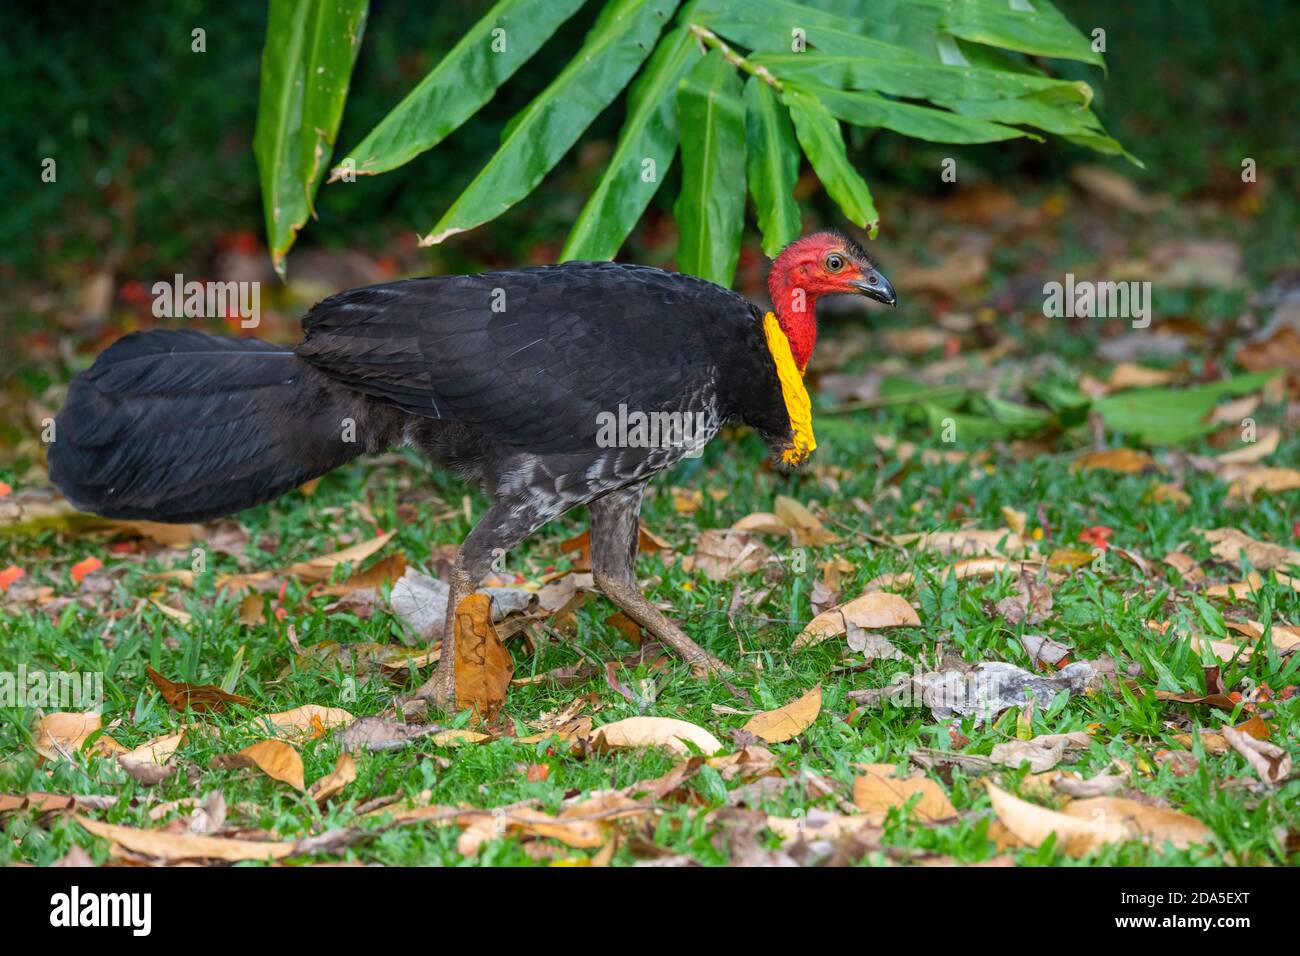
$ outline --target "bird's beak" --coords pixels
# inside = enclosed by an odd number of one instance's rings
[[[861,294],[867,297],[891,306],[896,305],[896,293],[891,283],[877,270],[873,268],[866,268],[862,270],[861,279],[853,280],[849,284]]]

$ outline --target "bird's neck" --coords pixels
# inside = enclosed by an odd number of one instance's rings
[[[774,312],[791,348],[792,355],[800,371],[805,371],[813,352],[817,335],[815,312],[816,294],[795,282],[789,271],[774,267],[769,275],[768,286]]]

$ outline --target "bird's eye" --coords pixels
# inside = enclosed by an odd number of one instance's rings
[[[844,259],[838,254],[832,253],[826,257],[825,262],[826,269],[831,272],[838,272],[844,267]]]

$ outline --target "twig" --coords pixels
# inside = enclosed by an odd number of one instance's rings
[[[783,84],[764,67],[754,63],[739,54],[716,34],[704,27],[692,23],[689,27],[690,32],[706,46],[720,50],[726,60],[743,71],[760,79],[779,92],[783,90]]]

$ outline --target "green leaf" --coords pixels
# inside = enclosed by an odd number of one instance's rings
[[[978,397],[972,404],[973,410],[985,414],[1006,428],[1014,435],[1025,436],[1036,434],[1050,425],[1052,417],[1049,412],[1006,400],[990,394],[985,394]]]
[[[1277,373],[1273,370],[1239,376],[1192,388],[1155,388],[1130,390],[1107,396],[1095,402],[1093,408],[1101,415],[1106,427],[1133,437],[1148,445],[1166,445],[1183,443],[1215,430],[1215,424],[1204,421],[1208,414],[1221,398],[1242,395],[1261,388]]]
[[[1045,0],[871,0],[870,14],[863,23],[863,32],[877,39],[911,48],[927,58],[952,62],[954,57],[967,57],[978,65],[988,65],[995,61],[983,56],[984,51],[997,53],[997,47],[1095,63],[1097,56],[1084,38]],[[992,40],[996,33],[1001,40]]]
[[[1080,105],[1073,91],[1047,90],[1013,98],[996,100],[936,99],[937,103],[965,116],[1003,123],[1029,125],[1062,136],[1068,140],[1106,154],[1123,156],[1139,167],[1143,164],[1106,133],[1100,122],[1090,109]]]
[[[797,27],[810,35],[814,29],[838,30],[842,33],[861,34],[861,18],[844,16],[801,3],[793,3],[789,0],[741,0],[700,0],[690,12],[690,21],[719,32],[718,28],[723,22],[763,27],[773,44],[772,49],[790,50],[791,31]],[[767,48],[736,37],[738,43],[743,43],[751,49]]]
[[[682,156],[682,183],[673,211],[679,228],[679,244],[676,259],[678,269],[730,288],[737,265],[744,218],[745,178],[745,115],[740,78],[719,50],[715,50],[699,62],[683,80],[678,93]]]
[[[886,60],[919,61],[918,55],[905,47],[879,41],[866,36],[853,20],[784,0],[747,0],[743,4],[729,0],[706,0],[692,12],[691,20],[705,26],[729,40],[754,51],[777,53],[794,53],[795,28],[801,29],[807,47],[826,53],[868,57]]]
[[[1092,90],[1086,83],[970,66],[956,66],[934,63],[873,60],[869,57],[806,52],[802,53],[761,54],[752,58],[754,62],[767,68],[779,78],[814,85],[850,89],[872,90],[895,96],[922,99],[1000,100],[1051,90],[1085,108],[1091,102]]]
[[[965,444],[975,442],[990,441],[1014,437],[1017,433],[1017,428],[990,417],[956,412],[935,403],[926,402],[920,406],[924,413],[931,431],[942,436],[951,431],[956,440]]]
[[[836,117],[857,126],[886,128],[910,137],[932,142],[968,144],[1008,140],[1030,135],[1019,129],[930,107],[892,100],[868,92],[839,90],[824,87],[802,86],[803,90],[814,96]]]
[[[879,218],[868,186],[849,162],[838,122],[814,95],[788,85],[784,92],[784,100],[791,113],[799,142],[823,185],[850,221],[859,226],[868,229],[871,236],[875,236]]]
[[[680,81],[700,57],[700,45],[685,27],[670,32],[657,46],[646,67],[629,90],[627,115],[610,162],[571,230],[561,253],[561,261],[576,259],[612,259],[648,205],[671,166],[678,140],[676,95]]]
[[[802,226],[800,211],[792,193],[798,178],[800,154],[788,112],[771,86],[757,77],[750,77],[744,89],[747,154],[747,180],[756,210],[765,254],[774,258],[785,245],[799,237]]]
[[[1056,415],[1064,427],[1070,428],[1085,423],[1092,401],[1075,387],[1048,380],[1038,379],[1024,384],[1027,393],[1050,408]]]
[[[531,192],[577,140],[594,119],[617,96],[654,47],[662,27],[675,10],[678,0],[609,0],[577,53],[557,77],[505,127],[500,147],[420,244],[428,246],[494,219]]]
[[[1063,103],[1059,94],[1051,91],[997,100],[970,100],[959,98],[938,98],[937,102],[965,116],[998,122],[1030,125],[1058,135],[1067,135],[1101,131],[1101,126],[1095,115],[1088,109],[1082,108],[1077,102]]]
[[[1048,77],[1017,54],[964,39],[964,33],[990,41],[999,24],[1006,33],[1007,48],[1017,50],[1031,46],[1047,55],[1063,55],[1066,48],[1087,62],[1100,62],[1086,39],[1044,0],[1037,12],[1016,10],[1004,0],[874,0],[865,19],[840,16],[782,0],[748,0],[742,5],[726,0],[704,0],[690,17],[733,43],[763,54],[785,54],[772,61],[758,56],[755,61],[797,77],[801,86],[841,86],[934,100],[934,104],[971,118],[1002,124],[1027,124],[1058,134],[1082,146],[1142,164],[1106,133],[1088,107],[1091,88]],[[876,103],[870,110],[875,119],[863,123],[845,113],[852,108],[841,100],[840,118],[858,125],[883,126],[907,135],[938,142],[972,143],[1011,138],[1004,132],[994,136],[995,127],[972,127],[938,121],[933,129],[925,116],[909,113],[906,103],[897,110]],[[799,72],[795,58],[808,54],[792,51],[792,27],[801,28],[808,50],[819,54],[868,60],[849,72],[825,62]],[[875,65],[884,62],[924,69],[940,68],[929,80],[918,80],[916,74],[898,70],[882,71],[878,85],[869,81]],[[970,99],[941,92],[958,90],[964,80]],[[877,121],[886,108],[893,123]],[[953,34],[948,23],[963,31],[963,39]],[[991,98],[1001,84],[1003,98]],[[932,93],[918,92],[918,83]]]
[[[1020,9],[1004,0],[962,0],[950,3],[940,22],[941,27],[953,35],[969,41],[1041,56],[1065,58],[1104,66],[1103,57],[1093,50],[1090,42],[1047,0],[1025,0],[1019,5],[1029,9]]]
[[[267,39],[263,50],[258,113],[253,145],[261,182],[269,249],[277,272],[284,275],[284,257],[311,212],[314,197],[331,156],[365,22],[368,0],[334,0],[328,4],[311,0],[269,0]]]
[[[582,6],[583,0],[549,0],[544,4],[529,0],[501,0],[486,13],[397,106],[360,143],[344,155],[353,161],[356,175],[375,175],[395,168],[436,145],[487,103],[501,86]],[[336,167],[333,178],[337,179],[344,170]]]

